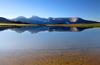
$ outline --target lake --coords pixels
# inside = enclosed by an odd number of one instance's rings
[[[0,28],[0,65],[99,65],[100,63],[100,32],[100,28],[87,28],[69,27],[47,27],[41,26],[43,27],[27,27],[9,28]]]

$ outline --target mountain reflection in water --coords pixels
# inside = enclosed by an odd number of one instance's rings
[[[44,31],[53,32],[78,32],[82,31],[86,29],[89,29],[87,28],[74,27],[51,27],[41,26],[38,26],[34,27],[12,27],[14,28],[10,27],[11,28],[7,27],[9,28],[5,27],[0,27],[0,31],[3,31],[9,29],[15,31],[19,33],[24,33],[22,32],[28,31],[32,33],[36,33]]]

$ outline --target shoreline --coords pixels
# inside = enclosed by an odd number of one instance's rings
[[[100,27],[100,23],[96,23],[88,24],[23,24],[11,23],[0,23],[0,27],[21,27],[34,26],[43,26],[56,27]]]

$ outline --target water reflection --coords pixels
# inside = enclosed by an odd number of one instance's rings
[[[74,27],[50,27],[42,26],[39,26],[35,27],[16,27],[10,28],[12,27],[8,28],[10,27],[6,28],[8,27],[0,27],[0,31],[3,31],[9,29],[15,31],[19,33],[24,33],[22,32],[29,31],[31,33],[36,33],[44,31],[53,32],[78,32],[82,31],[86,29],[89,29],[87,28]]]

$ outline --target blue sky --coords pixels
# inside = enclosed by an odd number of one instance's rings
[[[0,17],[13,18],[17,17],[18,16],[32,17],[30,16],[34,15],[42,17],[47,17],[45,18],[52,17],[74,17],[72,16],[81,17],[87,19],[96,20],[100,21],[100,0],[0,0]]]

